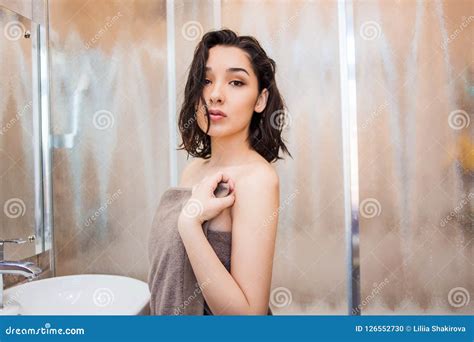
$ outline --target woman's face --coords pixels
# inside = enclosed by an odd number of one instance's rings
[[[235,134],[244,130],[247,132],[253,112],[262,112],[266,104],[268,93],[266,88],[259,97],[258,90],[258,81],[256,76],[253,71],[248,55],[242,50],[236,47],[216,45],[209,50],[209,56],[206,65],[206,71],[204,83],[203,94],[211,119],[208,135],[219,137]],[[197,122],[202,131],[206,133],[207,125],[207,117],[205,112],[205,108],[201,102],[197,111]],[[219,111],[223,113],[223,116],[217,116],[213,115],[213,111]]]

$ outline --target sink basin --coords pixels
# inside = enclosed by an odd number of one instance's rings
[[[92,274],[90,275],[75,275],[50,278],[30,282],[15,286],[4,291],[4,309],[0,310],[0,314],[12,315],[145,315],[149,314],[149,304],[150,294],[147,283],[139,280],[123,276]]]

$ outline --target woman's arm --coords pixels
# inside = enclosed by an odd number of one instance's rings
[[[199,222],[191,218],[181,215],[177,225],[195,275],[208,305],[215,315],[265,315],[268,309],[272,272],[273,259],[278,218],[279,194],[278,174],[269,166],[264,168],[258,168],[237,183],[235,189],[235,201],[231,211],[232,217],[232,241],[231,274],[226,270],[206,238]]]

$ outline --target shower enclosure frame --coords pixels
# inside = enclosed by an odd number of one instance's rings
[[[34,140],[33,147],[34,169],[35,223],[34,235],[29,237],[30,241],[35,241],[35,250],[36,256],[49,250],[49,260],[51,273],[55,277],[54,236],[53,222],[52,179],[51,175],[52,169],[52,159],[50,103],[50,70],[48,10],[48,0],[32,0],[17,6],[19,8],[11,8],[9,2],[0,1],[0,7],[31,20],[31,29],[30,36],[32,44],[32,100],[33,134]]]

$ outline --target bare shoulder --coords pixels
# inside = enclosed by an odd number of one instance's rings
[[[279,177],[275,167],[265,161],[246,166],[244,167],[235,179],[235,200],[234,204],[231,208],[231,217],[236,223],[235,227],[252,227],[251,222],[247,222],[247,220],[258,222],[258,224],[264,224],[264,220],[269,217],[275,217],[280,199]]]
[[[252,189],[260,189],[268,187],[279,187],[279,178],[278,174],[276,170],[271,164],[264,160],[252,163],[243,167],[236,182],[236,187],[240,186],[242,188],[251,190]]]

